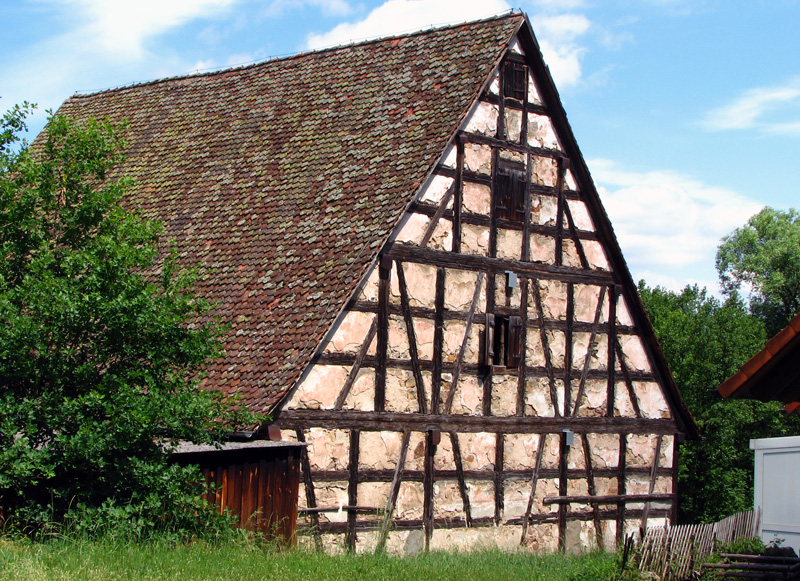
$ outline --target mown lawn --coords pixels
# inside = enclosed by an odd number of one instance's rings
[[[507,581],[516,579],[558,581],[582,581],[616,579],[620,573],[614,555],[596,553],[575,557],[557,554],[507,553],[492,551],[466,554],[433,552],[412,557],[399,558],[383,555],[334,556],[300,551],[281,551],[247,543],[229,543],[217,545],[197,543],[187,545],[164,542],[131,543],[58,540],[41,543],[0,540],[0,579],[76,580],[213,579],[248,580],[392,580],[476,580]]]

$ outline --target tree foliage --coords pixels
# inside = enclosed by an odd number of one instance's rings
[[[119,157],[121,142],[117,129],[108,123],[93,121],[78,127],[64,118],[53,117],[34,148],[14,146],[24,125],[25,109],[18,107],[6,114],[0,127],[0,418],[0,499],[7,525],[34,532],[48,522],[68,520],[88,528],[121,520],[140,530],[154,525],[185,530],[207,525],[214,520],[198,495],[198,471],[169,464],[167,446],[177,441],[216,442],[237,422],[254,420],[244,412],[231,412],[221,393],[199,389],[198,367],[219,352],[218,329],[207,317],[209,305],[194,294],[191,274],[178,268],[174,257],[159,258],[160,224],[123,209],[119,202],[131,182],[108,177]]]
[[[750,309],[752,313],[764,321],[770,336],[781,330],[793,316],[800,312],[800,213],[793,209],[786,212],[767,207],[750,218],[745,225],[724,238],[717,251],[716,264],[724,291],[728,293],[740,290],[744,284],[751,289]]]
[[[705,290],[691,285],[676,293],[659,287],[647,288],[642,280],[639,290],[677,384],[700,429],[703,440],[686,442],[681,448],[679,459],[679,521],[684,522],[713,522],[733,513],[752,508],[753,454],[749,447],[750,438],[770,437],[798,433],[798,419],[781,413],[781,405],[748,400],[720,400],[715,388],[740,369],[738,368],[764,346],[766,336],[763,322],[751,315],[737,293],[730,293],[724,302],[708,294]]]

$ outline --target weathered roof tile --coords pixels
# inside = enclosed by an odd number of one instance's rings
[[[127,159],[118,170],[137,179],[130,204],[165,222],[167,239],[175,239],[179,255],[200,267],[199,291],[219,303],[215,313],[232,325],[225,343],[226,357],[209,365],[207,382],[238,391],[254,410],[271,409],[295,382],[320,341],[445,146],[524,17],[513,14],[484,21],[295,56],[216,73],[169,79],[68,99],[58,113],[78,118],[99,117],[129,121]]]

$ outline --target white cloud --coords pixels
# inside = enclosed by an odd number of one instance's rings
[[[129,82],[185,73],[193,68],[192,63],[170,54],[155,54],[147,49],[147,41],[196,19],[215,17],[227,11],[237,0],[34,0],[54,11],[54,19],[62,25],[60,33],[24,48],[11,60],[0,62],[0,89],[5,103],[15,103],[26,99],[38,102],[41,110],[55,107],[76,90],[94,90]],[[41,112],[31,124],[31,128],[40,128],[44,121]]]
[[[320,8],[323,14],[327,16],[345,16],[349,14],[353,11],[353,7],[345,0],[273,0],[270,4],[265,13],[267,16],[276,16],[281,15],[291,9],[296,9],[305,5],[314,6]]]
[[[636,278],[644,278],[651,284],[663,284],[676,289],[690,283],[706,284],[714,278],[714,259],[717,245],[722,237],[741,225],[763,206],[730,189],[707,185],[691,177],[671,171],[632,172],[621,169],[614,162],[604,159],[595,159],[588,162],[603,202],[627,261]]]
[[[634,277],[635,282],[644,279],[648,287],[654,287],[659,286],[677,292],[682,290],[688,285],[696,285],[701,288],[705,287],[711,293],[720,297],[722,296],[718,279],[714,278],[701,278],[690,276],[677,276],[651,270],[637,271]]]
[[[374,9],[362,20],[354,22],[345,22],[324,33],[310,33],[307,38],[307,48],[316,49],[363,40],[405,33],[441,24],[450,24],[488,17],[512,8],[505,0],[388,0]]]
[[[488,17],[511,9],[511,4],[505,0],[387,0],[359,21],[341,23],[328,32],[308,34],[306,48],[316,49],[363,40],[405,33],[437,25],[450,24]],[[544,10],[542,14],[532,17],[532,22],[545,59],[557,84],[563,86],[576,84],[581,79],[581,60],[586,50],[575,41],[589,30],[590,22],[583,14],[560,14],[553,11],[568,8],[577,8],[584,4],[580,1],[556,2],[552,0],[546,0],[534,4]]]
[[[127,58],[141,58],[143,51],[142,43],[149,37],[155,36],[197,18],[214,16],[231,6],[236,0],[73,0],[70,2],[88,22],[76,31],[88,44],[96,44],[102,49],[116,53]]]
[[[800,102],[800,78],[795,78],[783,85],[755,88],[746,91],[739,97],[732,102],[722,107],[715,109],[708,113],[702,124],[707,130],[716,131],[739,129],[757,129],[765,133],[780,134],[793,134],[800,135],[800,121],[796,120],[800,113],[796,105]],[[779,116],[793,115],[796,119],[792,120],[767,121],[764,116],[779,109]],[[794,111],[787,111],[786,107],[794,106]]]
[[[576,39],[584,34],[590,29],[591,23],[583,14],[544,14],[532,16],[532,23],[545,60],[556,83],[560,87],[578,84],[582,75],[581,60],[587,50],[577,43]]]
[[[586,3],[582,0],[533,0],[532,3],[536,9],[545,9],[566,10],[584,7]]]

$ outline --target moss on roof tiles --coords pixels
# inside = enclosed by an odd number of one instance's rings
[[[316,347],[397,222],[416,189],[441,153],[521,22],[522,16],[513,14],[493,19],[305,54],[221,72],[152,82],[68,99],[57,113],[77,118],[128,119],[126,160],[118,171],[137,180],[129,203],[165,223],[167,238],[175,239],[180,255],[200,267],[199,291],[218,303],[217,313],[232,324],[225,343],[226,357],[209,365],[207,383],[227,389],[233,384],[253,410],[271,409],[297,380]]]

